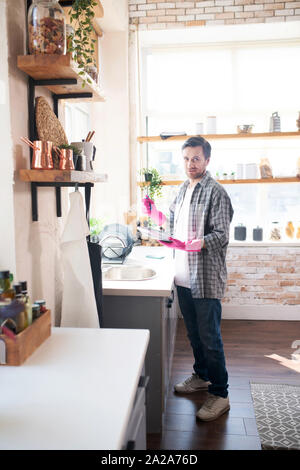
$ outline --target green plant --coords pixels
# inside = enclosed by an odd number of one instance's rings
[[[90,227],[90,231],[91,241],[98,242],[100,241],[99,236],[99,235],[102,231],[105,225],[105,220],[101,218],[90,218],[89,221]]]
[[[71,145],[65,144],[61,144],[63,145],[59,145],[58,148],[63,149],[69,149],[73,150],[73,153],[77,155],[81,155],[82,153],[82,149],[79,149],[78,147]]]
[[[155,197],[161,197],[162,195],[162,179],[158,171],[154,168],[144,168],[140,170],[140,174],[144,176],[145,178],[145,182],[141,184],[143,188],[148,188],[149,197],[150,197],[153,201]]]
[[[83,79],[82,85],[84,88],[86,81],[92,83],[90,79],[85,77],[85,68],[91,65],[97,66],[94,59],[95,47],[94,45],[96,40],[90,38],[90,35],[93,31],[93,27],[92,22],[95,14],[93,7],[98,5],[94,0],[74,0],[70,12],[70,22],[74,29],[74,34],[71,35],[71,40],[69,41],[68,52],[73,53],[73,59],[77,62],[80,69],[79,75],[81,75]]]

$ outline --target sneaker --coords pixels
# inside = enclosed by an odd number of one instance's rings
[[[202,390],[207,390],[210,383],[210,382],[202,380],[197,374],[193,373],[192,376],[189,377],[184,381],[175,385],[174,390],[179,393],[190,393]]]
[[[211,394],[209,396],[197,413],[196,415],[200,420],[207,421],[211,421],[216,419],[230,409],[229,397],[224,398],[222,397]]]

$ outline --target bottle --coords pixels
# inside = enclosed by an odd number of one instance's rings
[[[32,315],[33,321],[37,319],[40,315],[40,306],[38,304],[34,303],[32,306]]]
[[[23,308],[21,312],[17,315],[16,319],[17,329],[17,333],[18,333],[24,330],[28,325],[28,324],[25,311],[25,306],[24,297],[22,293],[22,291],[21,284],[16,284],[13,286],[15,290],[15,298],[18,302],[23,304]]]
[[[30,54],[56,54],[61,55],[66,54],[66,20],[64,12],[57,0],[33,0],[33,1],[28,11],[28,30],[29,38],[28,42]]]
[[[25,309],[27,320],[28,326],[32,324],[32,306],[29,295],[28,296],[27,286],[27,282],[25,281],[23,281],[19,284],[21,284],[22,293],[25,299]]]
[[[0,271],[0,288],[2,291],[2,298],[4,299],[8,298],[12,300],[15,296],[15,292],[13,288],[11,286],[11,282],[13,278],[11,274],[10,275],[10,271],[6,270],[7,271]]]
[[[42,314],[46,312],[47,311],[46,304],[45,300],[36,300],[35,303],[37,305],[39,305],[40,309],[40,314]]]

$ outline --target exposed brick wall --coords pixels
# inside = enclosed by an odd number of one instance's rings
[[[222,303],[234,305],[300,305],[300,247],[261,247],[257,246],[253,247],[236,247],[232,246],[228,248],[227,258],[228,280],[225,296]]]
[[[259,23],[278,22],[300,20],[300,1],[287,2],[280,0],[216,0],[194,1],[169,1],[147,0],[128,0],[129,4],[129,13],[130,23],[138,25],[139,29],[158,29],[181,28],[190,26],[205,25]]]

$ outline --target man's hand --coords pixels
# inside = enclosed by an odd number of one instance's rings
[[[160,226],[164,224],[166,220],[166,218],[164,214],[160,211],[158,211],[153,200],[148,197],[150,196],[146,196],[142,201],[143,205],[143,212],[147,214],[156,224]]]
[[[173,249],[178,249],[183,251],[192,252],[200,252],[202,248],[203,243],[202,240],[197,239],[186,242],[183,242],[177,239],[170,237],[169,236],[169,241],[158,241],[163,245]]]

